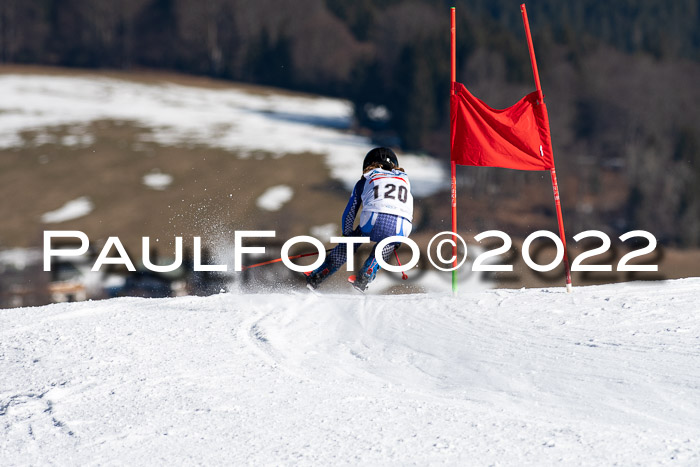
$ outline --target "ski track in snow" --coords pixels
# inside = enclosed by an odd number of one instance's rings
[[[0,458],[3,465],[47,463],[119,463],[143,465],[180,463],[423,464],[431,463],[524,465],[700,464],[700,278],[661,283],[636,283],[576,288],[572,295],[560,289],[490,290],[454,296],[446,294],[383,296],[288,294],[222,294],[204,298],[142,299],[130,298],[0,311]]]

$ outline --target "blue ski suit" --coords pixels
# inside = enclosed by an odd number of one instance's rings
[[[356,184],[342,217],[343,236],[368,236],[372,242],[377,242],[391,236],[409,236],[412,228],[413,200],[410,189],[410,182],[406,173],[398,169],[388,170],[377,168],[365,173]],[[347,245],[341,243],[329,252],[323,264],[311,273],[325,279],[337,271],[347,260]],[[379,267],[375,257],[376,243],[371,253],[358,273],[358,279],[368,285],[375,277]],[[400,243],[396,242],[385,246],[382,252],[383,259],[388,262]],[[355,220],[362,205],[359,223],[355,228]],[[360,245],[354,244],[355,251]]]

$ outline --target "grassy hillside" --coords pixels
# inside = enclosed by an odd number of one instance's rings
[[[43,230],[83,230],[98,249],[108,236],[118,236],[135,259],[140,256],[142,236],[149,236],[159,255],[172,256],[174,236],[185,236],[185,246],[191,246],[191,236],[201,236],[211,248],[230,243],[235,229],[277,230],[280,242],[295,235],[316,233],[315,227],[328,225],[338,233],[340,217],[349,193],[345,185],[333,177],[325,153],[284,153],[284,144],[276,154],[260,150],[249,153],[197,143],[160,144],[154,136],[157,130],[132,121],[101,119],[85,124],[68,124],[24,130],[18,145],[0,150],[0,197],[8,202],[0,204],[0,249],[40,246]],[[537,172],[511,172],[509,184],[495,183],[500,169],[463,167],[460,171],[458,198],[459,230],[469,240],[484,230],[500,229],[513,237],[517,247],[524,237],[538,229],[556,230],[549,175]],[[599,168],[603,182],[597,193],[587,192],[579,173],[564,172],[559,176],[568,236],[593,228],[607,230],[597,219],[606,218],[611,222],[623,207],[627,189],[623,173],[613,166]],[[299,96],[290,92],[172,74],[154,73],[96,73],[61,69],[9,67],[0,71],[30,76],[80,77],[94,79],[117,78],[126,82],[163,86],[163,95],[168,96],[168,83],[182,85],[192,89],[242,90],[253,95],[290,97]],[[416,200],[414,238],[424,247],[434,233],[450,228],[449,195],[446,182],[443,191]],[[652,258],[661,262],[661,271],[652,278],[698,276],[699,255],[693,251],[677,253],[661,243],[665,255]],[[560,283],[561,270],[544,275],[534,275],[516,256],[508,259],[517,265],[513,274],[499,274],[490,278],[502,286],[549,285]],[[87,197],[93,205],[92,213],[76,219],[54,224],[42,223],[42,216],[80,197]],[[293,191],[292,199],[278,212],[259,208],[257,201],[269,187],[288,185]],[[575,283],[595,283],[644,278],[637,274],[574,274]],[[144,176],[160,173],[171,177],[171,184],[160,191],[144,184]],[[358,149],[349,164],[353,168],[364,154]],[[580,206],[599,206],[590,218]],[[422,174],[420,166],[410,174],[417,177]],[[580,250],[571,242],[572,257]],[[623,255],[619,250],[614,262]]]

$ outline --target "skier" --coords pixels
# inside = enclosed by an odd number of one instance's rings
[[[377,242],[391,236],[409,236],[412,227],[413,201],[408,176],[400,166],[396,155],[391,149],[384,147],[377,147],[368,152],[363,161],[363,175],[356,184],[342,217],[343,236],[368,236],[372,242]],[[336,272],[347,260],[347,244],[340,244],[330,251],[322,265],[306,275],[308,288],[315,289],[326,279]],[[353,285],[357,290],[364,292],[369,284],[373,281],[379,268],[375,256],[376,244],[357,275]],[[383,259],[387,262],[401,243],[397,242],[385,246],[382,252]],[[354,227],[356,216],[361,205],[363,206],[358,227]],[[355,244],[354,249],[359,248],[359,244]]]

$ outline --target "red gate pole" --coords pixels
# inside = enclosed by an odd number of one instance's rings
[[[555,169],[553,166],[550,171],[559,229],[559,235],[563,245],[564,252],[563,259],[565,267],[567,292],[571,292],[572,288],[571,275],[566,242],[559,192]],[[525,4],[521,4],[521,11],[525,29],[530,57],[535,83],[538,94],[538,105],[543,105],[543,112],[546,124],[549,127],[548,115],[544,103],[544,96],[541,87],[532,39]],[[553,154],[553,150],[550,136],[549,135],[546,142]]]
[[[452,125],[450,125],[451,129],[450,137],[451,137],[450,153],[451,167],[451,198],[452,220],[452,238],[453,246],[452,250],[453,256],[452,285],[452,291],[456,296],[457,290],[457,239],[455,234],[457,233],[457,205],[456,182],[456,164],[452,157],[452,143],[454,136],[452,133]],[[455,7],[451,7],[451,83],[450,87],[451,91],[451,96],[454,96],[454,84],[456,80],[456,32]],[[453,113],[452,103],[450,103],[450,112]]]

